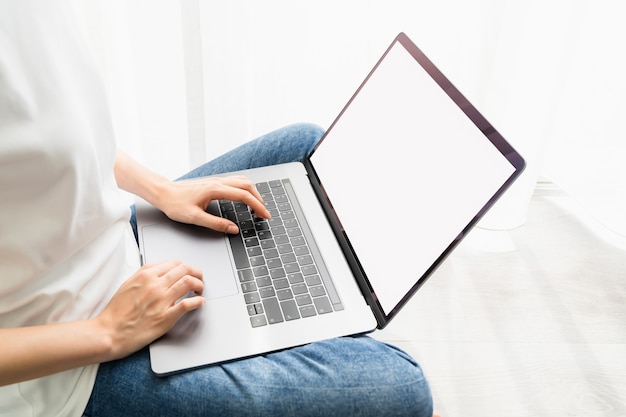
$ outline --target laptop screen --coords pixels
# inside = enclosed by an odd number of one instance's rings
[[[364,275],[385,320],[389,319],[423,282],[429,274],[523,168],[523,160],[412,43],[404,35],[400,34],[328,131],[309,159],[340,223],[336,225],[356,254],[355,263]]]

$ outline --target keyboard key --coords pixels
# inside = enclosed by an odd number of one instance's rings
[[[281,259],[279,258],[271,258],[267,260],[267,265],[270,270],[273,269],[281,267],[283,265]]]
[[[280,254],[283,254],[292,252],[293,250],[290,244],[288,243],[286,244],[280,245],[279,244],[277,248]]]
[[[287,195],[285,194],[281,195],[278,195],[274,197],[274,199],[276,202],[277,203],[281,203],[289,201],[289,199]]]
[[[237,221],[239,222],[252,219],[252,216],[249,211],[246,211],[242,212],[238,212],[236,213]]]
[[[253,229],[255,228],[254,223],[252,220],[247,220],[239,223],[239,228],[242,230]]]
[[[240,282],[244,282],[251,281],[254,279],[253,274],[251,269],[244,269],[246,270],[242,270],[238,271],[238,274]]]
[[[264,240],[259,243],[261,243],[260,247],[264,250],[267,250],[275,248],[276,246],[275,242],[272,240]]]
[[[283,263],[287,264],[288,263],[293,263],[297,261],[297,259],[294,253],[293,252],[289,252],[291,253],[288,253],[281,255],[281,260],[282,258]]]
[[[237,269],[247,268],[250,267],[244,244],[240,235],[238,234],[234,235],[229,233],[229,240],[235,264]]]
[[[245,246],[247,247],[258,246],[259,244],[259,242],[257,238],[255,237],[251,237],[253,238],[248,238],[244,239]],[[228,236],[233,236],[231,235],[230,235]]]
[[[307,246],[297,246],[292,244],[294,247],[294,251],[296,255],[297,256],[302,256],[310,253],[310,252]]]
[[[268,209],[268,211],[270,214],[270,218],[276,218],[280,217],[280,212],[276,209]]]
[[[306,282],[309,287],[322,284],[321,283],[321,280],[319,276],[317,275],[313,275],[309,276],[306,276],[305,279]]]
[[[313,265],[306,265],[308,266],[303,266],[302,269],[303,275],[307,276],[310,275],[317,274],[317,270],[315,266]]]
[[[244,299],[246,303],[247,304],[256,303],[260,301],[261,300],[259,294],[256,292],[251,292],[253,293],[248,293],[244,294]]]
[[[290,288],[286,288],[286,289],[279,290],[276,292],[277,298],[281,301],[288,299],[292,299],[293,298],[293,294]]]
[[[291,204],[288,202],[282,202],[284,203],[279,203],[277,206],[278,210],[282,212],[285,211],[291,211],[292,209]]]
[[[257,291],[257,287],[255,282],[245,282],[241,284],[242,291],[245,293],[247,293]]]
[[[234,207],[231,201],[229,200],[220,200],[219,204],[220,206],[220,210],[223,212],[229,212],[234,211]]]
[[[255,185],[260,194],[267,193],[271,192],[270,191],[270,187],[268,183],[266,182],[262,182],[255,184]]]
[[[310,265],[314,263],[313,259],[311,255],[304,255],[297,258],[298,262],[301,266],[307,265]]]
[[[322,285],[318,285],[309,288],[309,291],[312,297],[316,297],[321,296],[326,294],[324,287]]]
[[[255,277],[264,276],[269,274],[268,268],[265,266],[261,266],[253,268],[253,272]]]
[[[270,274],[271,278],[274,279],[282,278],[286,277],[286,273],[284,269],[282,268],[271,269]]]
[[[297,284],[292,284],[291,290],[292,289],[294,295],[299,295],[303,294],[308,293],[308,289],[305,283],[299,283]]]
[[[285,300],[287,301],[282,301],[280,304],[282,308],[285,319],[288,321],[292,320],[299,319],[300,317],[299,311],[294,300]]]
[[[263,299],[262,303],[265,310],[268,322],[271,324],[279,323],[284,321],[278,300],[274,296],[269,298]]]
[[[290,238],[301,236],[302,236],[302,232],[300,228],[292,228],[287,230],[287,233]]]
[[[250,260],[251,266],[255,267],[265,265],[265,258],[262,256],[258,256],[254,257],[251,257]]]
[[[277,245],[287,244],[290,243],[290,240],[288,235],[285,234],[283,235],[276,236],[274,240]]]
[[[271,190],[273,195],[275,196],[287,194],[282,186],[280,187],[276,187]]]
[[[299,227],[298,221],[294,218],[292,219],[288,219],[284,220],[284,224],[285,228],[289,229],[290,228]]]
[[[243,238],[249,238],[253,237],[257,235],[256,231],[253,229],[245,229],[241,230],[240,228]]]
[[[255,223],[255,227],[257,231],[265,230],[269,230],[270,228],[270,226],[267,221],[259,221]]]
[[[264,315],[259,315],[257,316],[250,317],[251,324],[253,328],[259,327],[267,325],[267,321]]]
[[[271,227],[271,230],[274,235],[281,235],[286,234],[286,228],[282,225],[278,225],[280,226]]]
[[[297,306],[302,306],[312,304],[313,302],[309,294],[303,294],[295,297],[296,303],[299,305]]]
[[[264,276],[256,279],[257,286],[260,288],[263,287],[271,286],[272,284],[271,278],[268,276]]]
[[[272,297],[276,295],[276,293],[273,287],[269,286],[270,287],[264,287],[259,290],[259,294],[261,298],[265,298]]]
[[[277,290],[287,288],[290,286],[288,280],[285,278],[281,278],[274,281],[273,280],[274,286]]]
[[[279,218],[281,217],[273,217],[268,220],[270,227],[276,227],[282,225],[283,223],[282,219]]]
[[[291,285],[298,283],[302,283],[304,280],[303,276],[301,273],[297,272],[295,273],[288,274],[288,276],[287,277]]]
[[[263,254],[261,247],[257,246],[252,247],[246,249],[246,250],[249,257],[259,256]]]
[[[317,315],[317,313],[314,306],[312,305],[309,305],[305,306],[299,307],[300,313],[303,318]]]
[[[329,313],[333,311],[329,300],[328,297],[319,297],[313,299],[316,308],[318,313],[320,314],[324,314]]]

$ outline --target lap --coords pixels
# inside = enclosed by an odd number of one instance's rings
[[[198,369],[166,377],[157,377],[150,370],[148,353],[145,349],[125,359],[101,365],[87,412],[90,417],[125,415],[130,416],[170,416],[177,415],[194,416],[227,415],[248,416],[271,415],[327,416],[344,415],[399,415],[432,416],[432,402],[428,385],[420,367],[404,352],[367,336],[337,338],[243,360]]]

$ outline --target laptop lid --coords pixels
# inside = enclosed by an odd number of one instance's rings
[[[314,187],[364,294],[373,310],[380,329],[387,324],[524,169],[524,160],[513,148],[404,33],[399,33],[305,162]],[[351,161],[349,173],[341,163],[341,158]]]

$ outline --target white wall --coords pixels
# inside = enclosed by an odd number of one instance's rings
[[[97,54],[109,82],[120,145],[152,168],[172,177],[243,142],[285,124],[307,120],[327,128],[396,33],[404,30],[450,79],[529,161],[527,172],[496,209],[510,217],[506,228],[523,222],[526,201],[540,173],[556,181],[583,202],[601,222],[626,236],[626,172],[621,161],[626,154],[626,131],[624,127],[626,55],[622,47],[626,36],[622,0],[530,0],[522,2],[515,0],[320,0],[315,2],[232,0],[225,2],[205,0],[74,0],[84,12]]]
[[[481,27],[488,17],[481,12],[483,0],[478,8],[459,1],[424,2],[391,0],[381,1],[342,0],[338,1],[296,2],[285,0],[254,1],[237,0],[226,3],[201,2],[201,11],[205,72],[206,124],[209,156],[218,155],[233,145],[285,124],[300,121],[311,121],[327,128],[382,53],[398,32],[405,31],[454,79],[461,83],[469,79],[463,69],[469,60],[468,53],[484,34]]]

